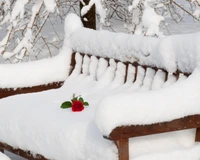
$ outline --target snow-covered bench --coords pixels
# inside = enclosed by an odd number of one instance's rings
[[[153,137],[149,136],[131,139],[130,144],[130,153],[128,151],[128,139],[132,137],[192,128],[196,128],[200,127],[200,109],[199,105],[200,87],[197,82],[200,80],[200,75],[196,59],[198,57],[197,50],[193,50],[193,45],[188,44],[188,50],[184,50],[176,54],[187,40],[196,37],[193,35],[188,35],[184,41],[182,36],[159,39],[140,36],[134,36],[121,33],[113,33],[106,31],[98,31],[82,28],[80,20],[74,15],[70,15],[66,21],[66,39],[60,54],[50,60],[41,61],[25,64],[17,65],[14,67],[8,66],[2,69],[7,70],[1,85],[5,88],[27,87],[65,81],[62,87],[58,89],[36,93],[12,96],[0,100],[0,148],[6,149],[29,159],[86,160],[113,160],[118,159],[118,152],[120,160],[127,160],[130,155],[130,159],[163,159],[167,157],[171,160],[176,158],[182,159],[189,156],[200,158],[199,152],[200,146],[196,146],[194,137],[196,131],[196,141],[200,141],[199,128],[197,131],[189,130],[169,134],[157,135]],[[83,96],[85,100],[91,105],[80,113],[72,113],[70,109],[63,110],[59,108],[63,101],[70,100],[74,93]],[[19,67],[16,71],[16,75],[9,74],[16,66]],[[174,45],[178,48],[170,48],[171,41],[176,41]],[[152,151],[160,153],[150,155]],[[23,76],[24,68],[28,71]],[[22,83],[24,78],[29,79],[24,83]],[[193,53],[192,56],[187,54],[188,52]],[[34,73],[38,76],[34,80]],[[49,71],[47,75],[41,74]],[[20,72],[22,74],[21,78],[18,76]],[[43,72],[39,69],[46,68]],[[30,69],[33,75],[29,75]],[[106,140],[108,139],[112,140],[116,143]],[[6,76],[10,82],[6,80]],[[171,150],[175,149],[175,153]],[[115,145],[117,145],[119,152]]]

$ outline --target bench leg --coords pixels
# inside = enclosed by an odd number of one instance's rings
[[[121,140],[116,140],[115,143],[118,149],[119,159],[120,160],[129,160],[129,139],[119,139]]]
[[[196,135],[195,140],[196,142],[200,142],[200,128],[197,128],[196,131]]]

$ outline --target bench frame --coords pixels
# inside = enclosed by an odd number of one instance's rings
[[[105,138],[114,141],[118,149],[119,156],[119,160],[129,160],[129,138],[130,138],[149,135],[163,133],[169,132],[182,130],[196,128],[196,133],[195,140],[196,142],[200,142],[200,115],[193,115],[173,120],[169,122],[165,122],[152,124],[148,125],[140,125],[122,126],[114,128],[108,137],[106,136],[103,137]]]

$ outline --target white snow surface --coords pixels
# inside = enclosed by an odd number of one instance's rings
[[[68,159],[73,160],[117,160],[118,156],[116,147],[114,143],[103,138],[101,133],[94,122],[94,118],[97,105],[102,98],[119,92],[126,92],[135,85],[133,84],[125,84],[123,85],[121,81],[115,81],[125,73],[120,70],[124,67],[121,64],[117,65],[112,61],[110,61],[110,65],[100,77],[99,81],[96,81],[93,74],[93,69],[99,66],[97,61],[93,58],[92,61],[88,67],[88,72],[92,76],[79,75],[80,72],[82,61],[81,57],[77,54],[76,58],[77,64],[75,69],[71,76],[69,76],[65,82],[63,87],[59,89],[37,93],[12,96],[0,100],[0,141],[25,150],[30,150],[34,153],[38,153],[43,155],[49,159],[55,159],[64,160]],[[199,151],[200,147],[199,144],[194,142],[195,130],[185,130],[185,131],[135,138],[130,140],[130,159],[143,160],[161,160],[166,159],[175,160],[180,157],[184,160],[189,160],[188,156],[190,156],[190,160],[195,160],[200,158]],[[73,93],[80,95],[91,104],[81,112],[74,113],[69,109],[60,109],[60,106],[63,102],[71,99]],[[110,114],[115,118],[113,111],[117,110],[115,108]],[[88,62],[88,58],[86,58],[84,63]],[[114,119],[111,117],[108,122]]]
[[[52,13],[54,12],[56,7],[56,3],[55,0],[44,0],[44,3],[47,10],[48,11]]]
[[[200,87],[199,83],[200,79],[200,72],[197,68],[192,75],[188,78],[184,80],[178,82],[173,85],[167,87],[159,90],[155,90],[143,92],[125,93],[120,93],[104,98],[98,105],[96,112],[96,122],[99,128],[103,135],[109,135],[110,133],[115,127],[123,125],[140,125],[156,123],[165,121],[169,121],[189,115],[200,114],[200,99],[199,101],[200,93]],[[160,82],[156,85],[160,86]],[[110,116],[113,111],[112,118]],[[155,89],[159,88],[154,86]]]
[[[11,17],[10,21],[11,20],[12,23],[19,14],[21,19],[22,17],[23,19],[24,13],[24,7],[28,2],[28,0],[17,0],[15,3],[14,7],[12,11]]]
[[[12,96],[0,100],[0,141],[21,149],[44,155],[47,159],[72,160],[118,160],[117,149],[114,143],[103,138],[102,133],[107,136],[112,129],[119,125],[142,124],[149,124],[158,122],[167,121],[189,115],[200,113],[199,101],[200,91],[200,73],[198,65],[199,49],[197,43],[199,33],[180,36],[172,36],[160,39],[138,36],[134,36],[120,33],[118,34],[105,31],[94,31],[82,28],[77,18],[74,31],[72,24],[65,25],[65,30],[72,28],[66,35],[64,45],[59,55],[53,58],[29,63],[25,63],[13,65],[0,65],[0,78],[0,88],[5,88],[31,86],[58,81],[65,80],[63,87],[59,89],[36,93]],[[195,133],[195,129],[187,130],[135,138],[130,139],[130,159],[139,160],[175,160],[179,159],[184,160],[199,160],[200,143],[194,143]],[[188,72],[195,70],[189,78],[185,79],[183,75],[175,84],[173,84],[176,80],[173,75],[169,75],[168,81],[164,83],[163,73],[149,69],[145,75],[145,68],[138,67],[138,75],[135,83],[131,83],[134,78],[135,68],[129,64],[128,77],[128,82],[123,84],[126,66],[121,63],[117,63],[112,59],[108,62],[102,58],[99,60],[93,56],[90,58],[87,56],[83,58],[77,52],[76,57],[76,66],[72,74],[68,78],[72,49],[80,52],[89,53],[98,56],[114,58],[123,61],[139,61],[139,63],[152,65],[165,68],[172,72],[177,69]],[[81,112],[74,113],[69,109],[60,109],[60,105],[65,101],[69,101],[74,93],[83,97],[90,105]],[[81,65],[85,66],[81,75]],[[196,42],[191,44],[191,39]],[[69,19],[74,20],[73,15]]]
[[[158,38],[139,36],[141,35],[133,35],[122,33],[115,33],[103,30],[97,31],[85,28],[79,28],[73,32],[70,36],[70,40],[72,48],[76,51],[84,53],[88,53],[97,56],[108,57],[112,58],[117,59],[123,62],[133,62],[137,61],[141,64],[156,66],[162,68],[164,68],[170,72],[175,72],[177,69],[183,72],[187,72],[191,73],[195,68],[199,59],[200,48],[198,44],[200,38],[200,32],[190,34],[176,35],[169,36],[158,39]]]
[[[0,76],[1,74],[0,83],[0,88],[18,88],[35,86],[43,84],[47,84],[49,83],[63,81],[67,78],[70,67],[71,55],[72,52],[70,48],[64,48],[66,49],[62,49],[60,53],[56,56],[52,58],[29,62],[25,63],[13,64],[0,64]]]
[[[0,152],[0,160],[12,160],[4,154]]]

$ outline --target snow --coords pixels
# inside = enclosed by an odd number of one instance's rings
[[[0,160],[10,160],[10,158],[9,158],[4,154],[0,152]]]
[[[188,34],[167,36],[160,38],[147,37],[139,35],[133,35],[122,33],[115,33],[103,30],[97,31],[85,28],[76,29],[71,35],[70,38],[71,45],[73,49],[79,52],[93,54],[91,55],[113,58],[119,60],[123,62],[137,62],[141,64],[159,67],[159,68],[163,68],[172,73],[178,70],[190,73],[194,70],[199,59],[200,48],[198,44],[200,32]]]
[[[0,82],[0,88],[16,88],[36,86],[38,85],[51,83],[54,82],[64,81],[67,77],[70,69],[70,57],[72,52],[70,48],[65,49],[67,48],[61,50],[60,54],[50,59],[46,59],[35,61],[25,63],[13,64],[1,64],[0,67],[0,73],[1,77]]]
[[[44,3],[46,8],[48,12],[53,13],[54,12],[56,7],[56,3],[55,0],[44,0]]]
[[[32,14],[30,22],[28,23],[28,27],[31,28],[33,26],[35,18],[36,18],[36,16],[40,9],[43,3],[44,2],[39,0],[37,1],[36,2],[33,6],[32,9]]]
[[[122,84],[117,86],[113,85],[117,76],[116,72],[121,73],[121,64],[117,65],[112,61],[110,62],[111,66],[108,67],[98,81],[94,80],[92,76],[78,75],[78,70],[80,74],[81,56],[77,54],[76,59],[78,63],[77,63],[75,71],[65,82],[63,87],[59,89],[39,93],[19,95],[6,98],[0,100],[0,106],[1,110],[0,115],[0,141],[7,143],[21,149],[30,150],[34,153],[42,154],[49,159],[57,159],[64,160],[68,159],[73,160],[86,160],[84,159],[93,160],[117,160],[117,150],[115,145],[111,141],[105,140],[94,122],[94,118],[97,105],[102,98],[111,95],[120,90],[125,92],[127,88]],[[194,142],[195,130],[188,130],[184,131],[136,138],[130,140],[130,155],[131,159],[142,159],[146,157],[150,160],[154,160],[156,156],[161,160],[169,156],[172,160],[176,160],[181,154],[188,155],[192,153],[191,158],[200,157],[197,151],[199,149],[199,145]],[[62,102],[71,99],[73,93],[80,95],[91,104],[81,112],[77,113],[72,112],[70,108],[65,110],[59,108]],[[96,60],[93,59],[94,63],[90,65],[96,64]],[[108,82],[110,83],[100,83],[100,81]],[[129,88],[134,84],[129,84],[128,87]],[[186,156],[184,160],[188,160]]]
[[[106,10],[104,9],[100,0],[90,0],[88,5],[85,5],[81,0],[81,2],[84,6],[81,10],[81,16],[83,16],[88,13],[88,12],[94,4],[95,4],[95,5],[97,12],[100,16],[100,23],[105,24],[105,20],[107,15],[106,14]]]
[[[200,87],[199,83],[200,77],[200,72],[197,68],[192,75],[188,78],[184,80],[180,81],[173,85],[159,90],[154,90],[146,92],[121,93],[104,98],[98,105],[96,112],[96,122],[98,127],[103,135],[109,135],[110,133],[115,127],[123,125],[140,125],[156,123],[160,122],[169,121],[189,115],[200,114],[200,106],[199,108],[200,100],[199,101],[200,93]],[[114,110],[114,114],[112,114],[112,118],[111,120],[110,115]],[[159,86],[153,88],[157,89],[161,85],[158,83]]]
[[[83,27],[83,25],[80,19],[77,15],[73,13],[69,13],[67,17],[65,19],[65,30],[64,28],[65,32],[65,37],[68,38],[70,37],[72,33],[76,31],[78,29]]]
[[[28,2],[28,0],[17,0],[15,3],[13,10],[12,9],[11,19],[10,19],[12,23],[16,18],[19,14],[21,19],[22,17],[23,19],[24,13],[24,7]]]
[[[25,150],[44,155],[47,159],[72,160],[118,160],[117,149],[114,143],[103,138],[102,133],[107,136],[112,129],[119,125],[142,124],[148,124],[170,120],[192,114],[196,114],[200,112],[199,104],[200,88],[199,83],[200,77],[200,73],[198,65],[199,58],[198,37],[199,33],[186,35],[165,37],[160,39],[140,36],[134,36],[121,33],[116,34],[106,31],[93,31],[88,29],[84,29],[77,16],[71,14],[66,20],[65,33],[66,38],[62,49],[58,56],[50,59],[12,65],[0,65],[0,73],[2,77],[0,80],[0,87],[5,88],[26,87],[58,81],[65,81],[63,87],[59,89],[30,94],[18,95],[5,98],[0,100],[0,141]],[[194,129],[182,131],[135,138],[130,140],[130,159],[139,160],[175,160],[179,159],[186,160],[196,160],[200,158],[199,151],[200,147],[199,143],[194,143],[195,131]],[[122,63],[118,63],[113,59],[132,62],[136,61],[142,64],[147,64],[165,68],[170,71],[174,72],[178,69],[187,72],[193,72],[189,79],[182,75],[178,79],[170,73],[166,82],[164,84],[165,73],[160,70],[156,72],[152,69],[145,69],[139,66],[137,72],[137,77],[136,82],[132,83],[135,78],[135,67],[129,64],[127,83],[123,85],[126,66]],[[78,113],[74,113],[69,109],[63,110],[59,108],[63,101],[70,100],[74,93],[83,97],[91,105]],[[98,59],[93,56],[90,58],[77,53],[75,58],[77,62],[72,74],[68,77],[69,72],[72,49],[81,52],[88,53],[93,55],[112,58],[108,62],[105,58]],[[84,72],[80,75],[82,64]],[[189,43],[192,38],[196,43]],[[188,44],[187,48],[183,45]]]
[[[159,15],[155,12],[154,8],[152,8],[148,6],[147,5],[143,13],[142,20],[144,27],[148,29],[147,30],[146,35],[149,36],[157,35],[158,36],[162,36],[162,34],[159,30],[159,28],[160,22],[164,20],[164,17]]]

